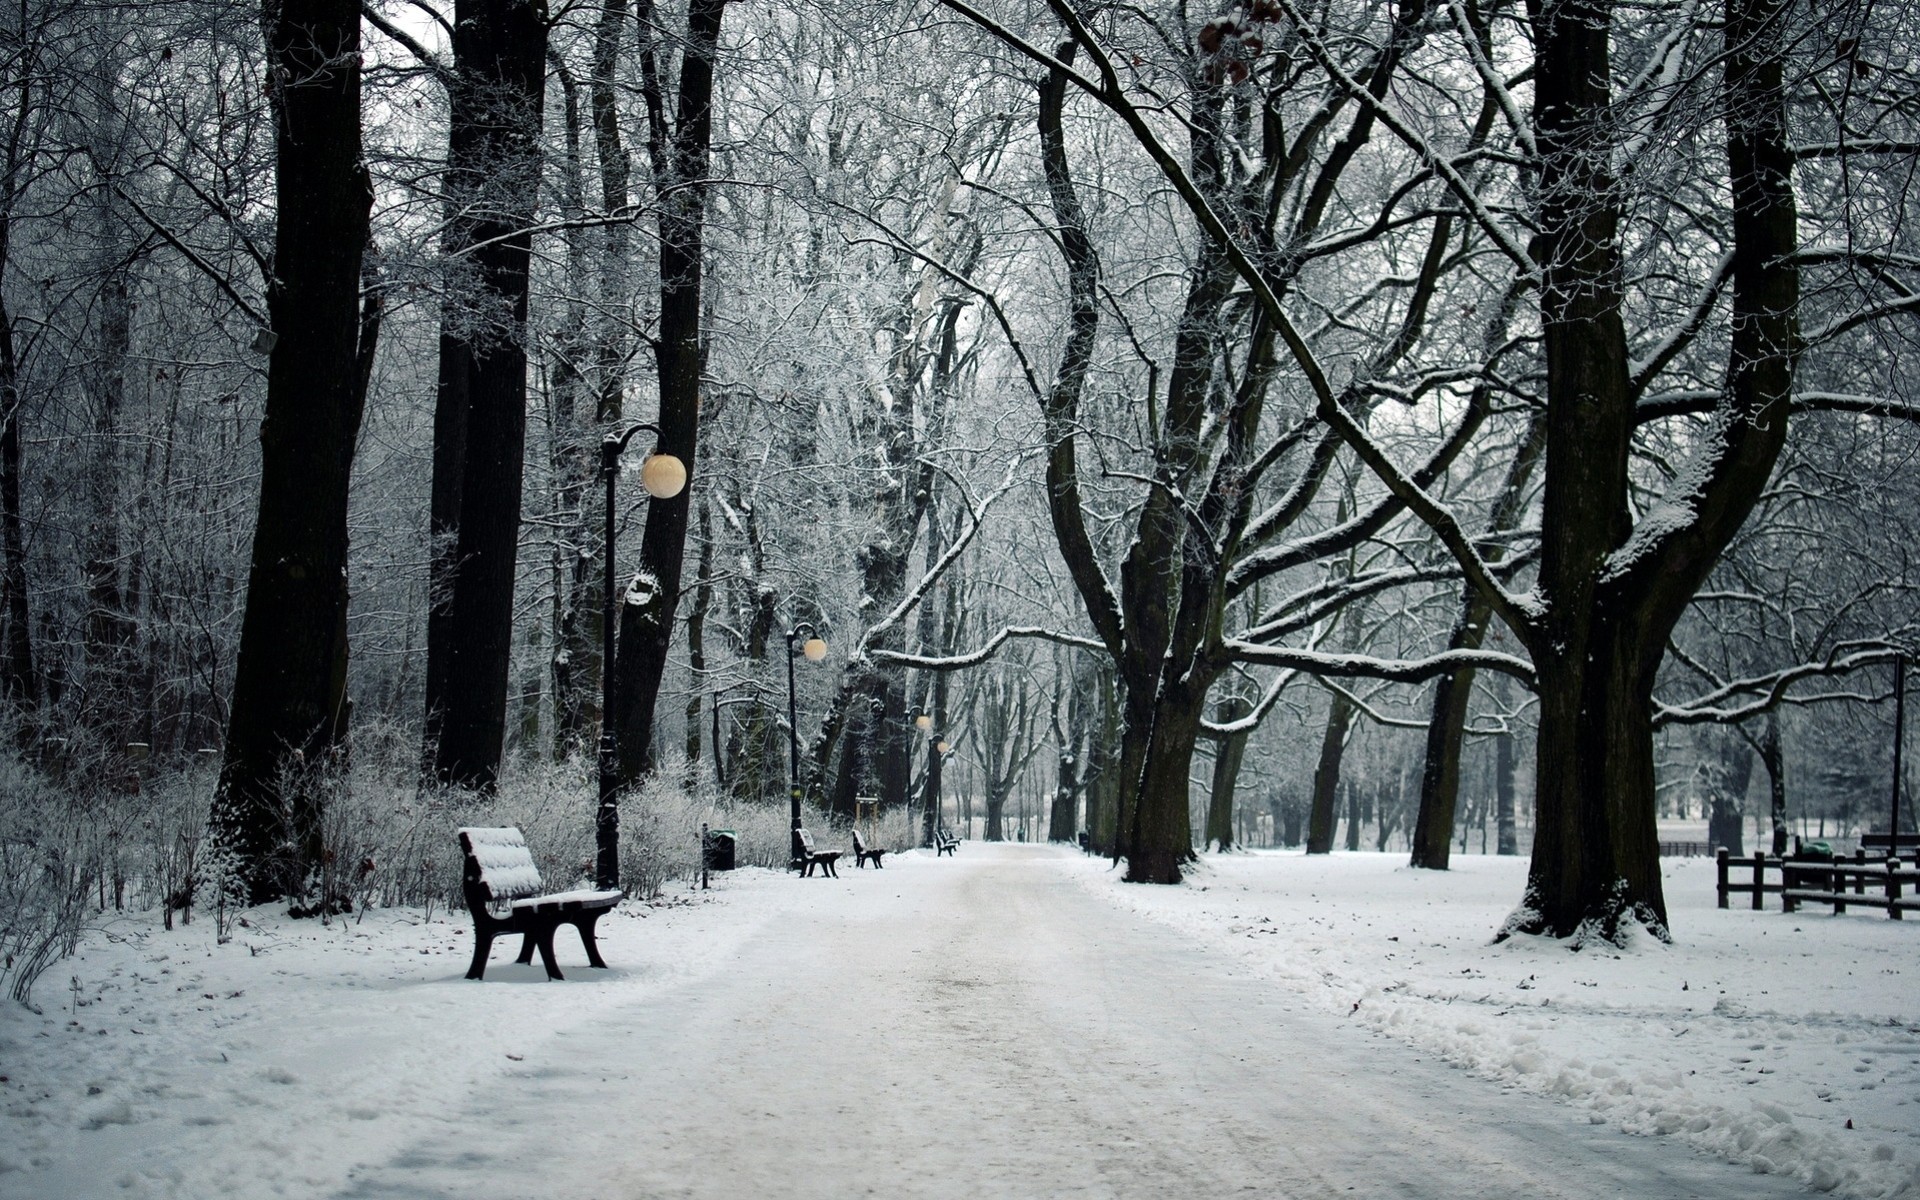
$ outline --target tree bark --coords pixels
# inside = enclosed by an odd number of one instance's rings
[[[1515,780],[1516,759],[1513,733],[1504,731],[1495,736],[1495,746],[1496,850],[1499,855],[1514,855],[1518,853],[1517,840]]]
[[[267,33],[277,150],[275,251],[266,304],[277,339],[270,356],[262,446],[261,491],[223,766],[213,808],[213,831],[220,844],[234,853],[253,901],[296,890],[318,855],[318,800],[309,792],[281,793],[283,779],[303,762],[314,766],[335,737],[343,698],[337,667],[346,603],[347,515],[350,475],[363,394],[357,385],[360,314],[357,301],[373,191],[360,152],[359,4],[354,0],[282,0]]]
[[[1232,848],[1234,840],[1234,798],[1249,731],[1217,737],[1217,747],[1210,793],[1208,815],[1203,843],[1223,852]],[[1219,700],[1215,719],[1222,724],[1242,719],[1252,712],[1252,703],[1244,696],[1230,695]]]
[[[1537,119],[1542,159],[1543,316],[1548,372],[1547,474],[1540,583],[1548,608],[1532,642],[1542,697],[1536,775],[1538,821],[1526,896],[1503,930],[1618,941],[1629,921],[1665,938],[1667,920],[1658,862],[1651,717],[1653,680],[1673,627],[1764,489],[1785,436],[1798,343],[1797,222],[1781,75],[1787,36],[1779,18],[1789,0],[1726,0],[1724,106],[1733,208],[1732,320],[1725,388],[1685,494],[1666,503],[1692,513],[1690,521],[1635,532],[1628,509],[1628,459],[1635,417],[1621,317],[1620,199],[1610,172],[1608,9],[1594,0],[1564,0],[1535,12]]]
[[[24,715],[36,712],[40,701],[39,681],[35,670],[21,504],[22,459],[20,425],[21,400],[11,314],[0,295],[0,593],[4,596],[5,635],[0,650],[0,691],[16,712]],[[0,214],[0,274],[4,273],[9,254],[11,219],[10,206]]]
[[[539,190],[547,31],[544,8],[534,0],[456,0],[446,186],[450,219],[444,251],[470,279],[466,288],[449,285],[443,310],[430,519],[434,546],[428,631],[426,727],[434,774],[441,783],[488,790],[497,777],[504,743],[521,507],[526,416],[526,330],[532,216]]]
[[[670,125],[667,119],[652,0],[640,0],[635,16],[643,32],[643,88],[650,116],[649,143],[657,216],[660,307],[654,353],[659,402],[659,451],[679,457],[691,474],[696,469],[701,385],[705,356],[701,338],[704,234],[712,124],[713,83],[718,39],[727,0],[690,0],[679,62],[676,108]],[[629,785],[654,768],[653,723],[660,685],[666,668],[682,578],[691,499],[691,488],[672,498],[649,502],[638,572],[621,608],[616,666],[616,722],[621,780]]]
[[[1760,745],[1761,758],[1767,772],[1769,787],[1772,853],[1777,856],[1786,854],[1789,838],[1785,765],[1778,713],[1770,711],[1767,715]]]
[[[1411,866],[1447,870],[1458,798],[1460,766],[1476,671],[1463,670],[1438,677],[1423,762],[1418,812],[1412,838]],[[1490,526],[1494,533],[1511,532],[1525,515],[1528,485],[1542,457],[1545,423],[1535,411],[1498,496]],[[1479,649],[1483,645],[1493,612],[1489,601],[1471,587],[1466,587],[1448,649]]]
[[[1331,853],[1335,833],[1337,792],[1347,735],[1355,709],[1345,696],[1333,692],[1313,782],[1313,788],[1309,811],[1306,850],[1309,855]]]

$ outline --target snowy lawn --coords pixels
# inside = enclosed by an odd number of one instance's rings
[[[1526,938],[1491,946],[1489,938],[1521,896],[1526,859],[1456,854],[1449,872],[1415,871],[1399,855],[1257,852],[1207,856],[1184,887],[1123,886],[1102,860],[1081,860],[1072,867],[1085,885],[1118,904],[1211,943],[1267,977],[1320,998],[1330,1008],[1505,1084],[1564,1099],[1629,1132],[1673,1134],[1711,1152],[1844,1195],[1920,1197],[1920,921],[1895,922],[1875,913],[1779,912],[1716,908],[1714,863],[1709,859],[1666,859],[1666,893],[1676,941],[1666,946],[1642,935],[1628,949],[1570,952],[1561,944]]]
[[[0,1002],[0,1197],[180,1196],[317,1196],[340,1190],[354,1166],[387,1157],[419,1133],[412,1114],[461,1111],[476,1095],[511,1086],[515,1064],[558,1032],[585,1030],[599,1015],[704,974],[798,893],[773,872],[746,869],[729,876],[724,891],[670,893],[652,906],[627,902],[599,921],[599,941],[610,970],[589,969],[574,931],[563,927],[555,941],[565,984],[548,983],[539,964],[516,966],[517,935],[498,940],[483,984],[463,979],[473,947],[466,911],[374,910],[360,920],[291,920],[270,906],[250,911],[228,944],[216,945],[211,918],[165,933],[152,913],[104,923],[73,958],[43,976],[34,996],[45,1015]]]

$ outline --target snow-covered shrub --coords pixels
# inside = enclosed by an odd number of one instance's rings
[[[86,919],[89,903],[102,879],[101,837],[85,806],[43,773],[10,755],[0,755],[0,981],[14,1000],[28,1004],[34,983],[52,964],[73,951]]]

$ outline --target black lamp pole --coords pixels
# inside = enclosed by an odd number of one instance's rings
[[[790,773],[790,853],[793,861],[800,861],[803,853],[799,837],[802,826],[801,804],[802,790],[800,779],[800,744],[798,735],[796,685],[794,661],[796,642],[804,640],[809,643],[819,637],[811,623],[801,622],[787,631],[785,635],[789,690]]]
[[[1893,749],[1893,773],[1891,800],[1889,855],[1897,855],[1899,851],[1900,815],[1903,765],[1905,682],[1907,663],[1904,653],[1895,657],[1895,679],[1894,684],[1895,710]]]
[[[619,460],[633,437],[644,430],[661,436],[657,424],[639,423],[619,434],[607,434],[601,445],[600,473],[604,483],[602,681],[601,732],[598,751],[598,781],[599,797],[595,823],[596,845],[595,869],[597,887],[618,888],[620,874],[618,844],[619,819],[618,808],[619,779],[617,730],[613,715],[615,684],[615,574],[614,559],[616,487]]]

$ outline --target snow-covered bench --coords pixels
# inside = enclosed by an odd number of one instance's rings
[[[936,857],[943,854],[954,855],[961,840],[951,832],[943,827],[935,830],[934,841],[934,846],[936,850]]]
[[[841,855],[841,851],[821,851],[816,849],[811,833],[802,827],[792,831],[795,842],[795,857],[790,866],[800,869],[803,877],[811,876],[816,866],[820,867],[824,876],[837,877],[836,862]]]
[[[466,979],[482,980],[493,940],[502,934],[519,933],[524,937],[516,962],[530,963],[536,947],[550,979],[564,979],[554,959],[553,938],[560,924],[570,924],[578,930],[591,966],[602,969],[606,966],[597,948],[594,926],[601,915],[615,906],[625,893],[618,890],[576,890],[548,894],[520,829],[514,828],[460,828],[457,836],[464,855],[462,892],[474,921],[475,951]]]
[[[861,868],[870,860],[877,869],[882,868],[882,858],[886,852],[885,848],[867,846],[860,831],[857,827],[852,830],[852,843],[855,854],[857,868]]]

